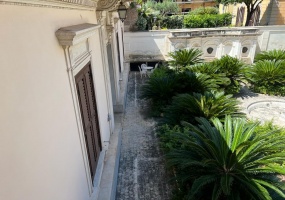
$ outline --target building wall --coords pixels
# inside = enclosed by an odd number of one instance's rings
[[[259,25],[281,25],[285,24],[285,0],[264,0],[259,4],[260,8],[260,12]],[[220,13],[231,13],[233,16],[232,25],[236,26],[236,17],[238,8],[243,7],[241,6],[245,7],[244,20],[242,26],[244,26],[246,21],[247,13],[247,9],[244,3],[240,3],[236,4],[232,4],[226,5],[219,4],[219,9]]]
[[[88,168],[84,155],[83,147],[80,142],[79,132],[80,126],[76,120],[74,104],[72,97],[64,53],[54,33],[60,28],[76,24],[89,23],[97,24],[95,9],[88,9],[79,6],[72,8],[56,8],[52,6],[29,6],[0,4],[0,22],[1,26],[0,37],[0,89],[1,93],[0,104],[1,111],[0,116],[0,133],[1,137],[0,144],[0,199],[7,200],[87,200],[91,199],[92,187],[90,190],[90,184]],[[92,51],[92,60],[98,110],[101,129],[102,141],[108,141],[110,132],[107,116],[108,114],[101,54],[98,35],[90,38],[90,47]]]
[[[200,0],[186,1],[178,0],[176,1],[179,7],[181,12],[184,10],[182,9],[190,9],[192,11],[197,8],[202,7],[206,7],[215,6],[216,4],[216,2],[214,1],[198,1]]]

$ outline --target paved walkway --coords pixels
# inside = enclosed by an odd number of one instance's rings
[[[158,140],[154,134],[155,122],[153,119],[146,117],[148,110],[148,106],[146,101],[139,98],[141,85],[145,82],[146,78],[141,79],[138,72],[130,72],[128,86],[126,112],[123,121],[121,156],[120,158],[118,180],[116,198],[118,200],[166,200],[170,199],[171,191],[169,183],[168,185],[168,180],[164,162],[158,144]]]

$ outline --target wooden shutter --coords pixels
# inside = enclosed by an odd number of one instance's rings
[[[82,119],[82,123],[83,125],[87,151],[88,155],[90,169],[92,181],[93,182],[94,177],[99,157],[100,152],[102,149],[99,126],[97,109],[93,81],[92,73],[91,69],[91,65],[89,62],[76,76],[75,78],[78,96],[80,107]]]

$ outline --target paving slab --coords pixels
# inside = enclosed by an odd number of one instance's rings
[[[116,196],[116,200],[166,200],[171,199],[171,187],[169,183],[169,177],[166,170],[163,156],[159,148],[158,139],[155,134],[155,130],[156,123],[154,119],[147,116],[149,108],[148,102],[140,98],[141,92],[141,87],[145,82],[147,78],[141,78],[139,72],[130,72],[129,77],[128,87],[126,108],[122,123],[122,132],[121,136],[122,140],[121,145],[121,150],[119,164],[119,169]]]

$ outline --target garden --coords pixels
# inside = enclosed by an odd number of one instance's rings
[[[248,65],[235,58],[228,56],[206,63],[201,59],[202,53],[199,49],[182,49],[169,54],[171,60],[153,71],[142,88],[142,97],[150,102],[153,117],[157,119],[158,123],[157,134],[160,141],[160,146],[165,156],[166,163],[172,175],[171,181],[174,186],[173,199],[181,200],[185,199],[202,200],[215,199],[220,200],[237,199],[276,200],[285,198],[285,184],[283,180],[285,173],[284,163],[285,157],[285,129],[277,126],[270,122],[262,123],[248,119],[244,113],[240,111],[239,104],[237,97],[242,87],[247,87],[256,93],[279,96],[285,96],[285,50],[275,50],[258,53],[252,65]]]
[[[138,19],[136,22],[137,30],[141,31],[148,30],[172,29],[191,28],[205,28],[218,27],[229,26],[231,23],[232,15],[228,13],[223,14],[219,14],[218,8],[214,7],[201,7],[194,10],[185,15],[179,13],[178,4],[170,0],[166,0],[162,2],[158,2],[151,0],[149,0],[142,4],[138,10]]]

